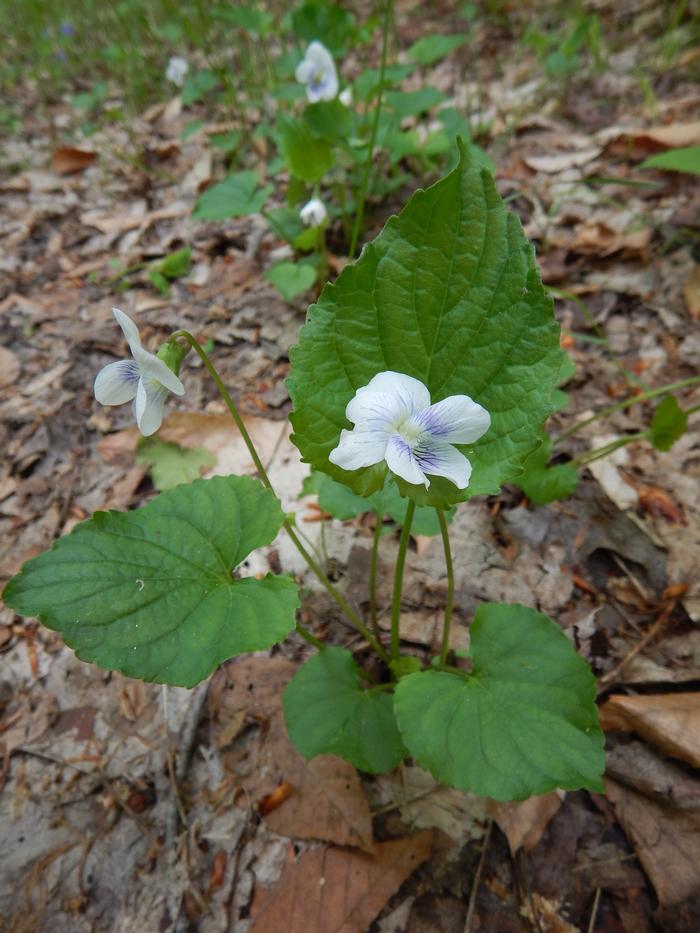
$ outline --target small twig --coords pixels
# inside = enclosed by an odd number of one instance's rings
[[[464,926],[464,933],[470,933],[472,921],[476,903],[476,899],[479,887],[487,850],[490,842],[493,820],[490,820],[487,827],[477,867],[472,886]]]
[[[596,890],[589,923],[588,928],[588,933],[593,933],[594,929],[602,891],[601,887],[597,887]]]
[[[662,611],[657,620],[643,637],[627,654],[619,663],[602,677],[600,679],[598,685],[598,693],[604,691],[610,684],[614,683],[617,677],[628,664],[655,639],[660,632],[675,608],[676,604],[676,600],[672,600]]]

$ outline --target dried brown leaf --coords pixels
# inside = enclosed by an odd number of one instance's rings
[[[601,726],[607,730],[633,731],[668,755],[688,762],[695,767],[700,767],[700,693],[675,693],[661,695],[635,696],[613,695],[601,708]]]
[[[695,321],[700,320],[700,265],[696,265],[691,271],[684,284],[683,292],[687,308],[691,316]]]
[[[249,933],[269,933],[274,930],[284,930],[288,933],[363,933],[397,889],[431,853],[433,837],[432,831],[424,831],[415,835],[377,845],[375,855],[332,847],[308,851],[297,862],[287,866],[278,884],[270,890],[255,916]]]
[[[562,799],[558,793],[554,792],[545,795],[535,796],[521,802],[507,803],[491,801],[487,809],[507,839],[512,855],[522,847],[527,853],[537,845],[549,823],[561,807]]]
[[[51,170],[56,173],[62,175],[72,174],[82,171],[94,163],[97,154],[93,151],[82,150],[74,147],[67,146],[58,148],[52,153],[51,164]]]

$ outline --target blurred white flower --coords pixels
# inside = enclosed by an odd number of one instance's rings
[[[142,347],[138,331],[132,320],[121,310],[114,308],[113,313],[127,340],[133,359],[110,363],[99,372],[94,382],[94,394],[97,401],[104,405],[119,405],[133,400],[134,415],[139,429],[144,436],[152,435],[161,425],[165,401],[169,392],[183,396],[185,389],[178,376],[159,358]]]
[[[339,87],[337,74],[334,61],[329,51],[320,42],[313,40],[308,47],[304,58],[297,67],[295,73],[297,81],[306,85],[307,98],[313,103],[323,100],[332,100],[337,96]]]
[[[327,210],[322,200],[318,198],[312,198],[300,211],[300,217],[304,225],[311,227],[318,227],[325,221],[328,215]]]
[[[397,372],[387,371],[378,374],[365,386],[358,389],[346,409],[346,417],[356,426],[350,431],[343,428],[338,445],[330,452],[329,461],[348,471],[385,462],[393,473],[412,484],[431,485],[426,474],[444,476],[461,490],[468,486],[472,470],[469,460],[453,444],[471,444],[487,432],[491,424],[490,414],[467,395],[450,396],[432,405],[428,388],[419,380]]]
[[[189,65],[186,59],[178,56],[170,57],[166,70],[166,78],[179,87],[182,87],[189,70]]]
[[[352,87],[346,87],[339,95],[339,99],[342,104],[347,107],[351,107],[353,103],[353,92]]]

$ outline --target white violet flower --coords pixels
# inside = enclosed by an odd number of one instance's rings
[[[353,102],[353,92],[352,87],[346,87],[339,95],[339,99],[342,104],[348,108],[352,106]]]
[[[366,386],[359,388],[346,409],[346,417],[356,426],[351,430],[342,429],[339,443],[330,454],[329,461],[348,471],[377,464],[384,460],[392,472],[409,483],[431,485],[426,474],[445,477],[460,489],[468,487],[472,469],[469,459],[452,445],[473,443],[485,434],[491,423],[490,414],[467,395],[453,395],[432,405],[429,391],[422,382],[402,373],[388,371],[377,374]]]
[[[312,198],[300,210],[300,217],[304,225],[311,227],[318,227],[325,221],[328,215],[325,205],[321,199],[317,198]]]
[[[189,65],[186,59],[178,56],[170,57],[166,70],[166,78],[179,87],[182,87],[189,70]]]
[[[134,415],[139,429],[144,436],[152,435],[161,426],[164,406],[168,393],[183,395],[185,390],[178,376],[158,357],[142,347],[137,327],[127,314],[114,307],[113,313],[127,340],[133,359],[110,363],[99,372],[94,382],[94,394],[97,401],[104,405],[119,405],[133,400]]]
[[[335,63],[329,51],[320,42],[313,40],[308,47],[304,58],[297,67],[295,74],[297,81],[306,85],[307,98],[313,103],[323,100],[327,101],[335,98],[338,93],[339,86]]]

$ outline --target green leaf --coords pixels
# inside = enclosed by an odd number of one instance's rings
[[[416,116],[421,114],[447,99],[446,95],[434,88],[424,87],[418,90],[409,92],[398,91],[386,93],[386,101],[394,110],[397,116],[401,119],[411,116]]]
[[[38,617],[48,627],[58,631],[80,659],[144,680],[190,687],[209,675],[216,666],[234,655],[264,649],[281,640],[294,628],[298,594],[292,578],[281,576],[235,579],[233,572],[252,550],[272,542],[285,517],[275,496],[257,481],[247,477],[230,476],[201,480],[164,492],[142,508],[129,512],[98,512],[55,543],[52,549],[29,561],[4,589],[3,600],[21,614]]]
[[[304,664],[285,688],[283,699],[284,714],[290,739],[306,759],[322,754],[337,755],[349,761],[362,771],[373,773],[391,771],[406,755],[395,721],[391,696],[382,691],[362,688],[359,669],[349,651],[342,648],[331,647],[323,649]]]
[[[594,678],[587,664],[578,656],[562,631],[548,617],[523,606],[488,603],[480,605],[471,628],[472,675],[428,670],[401,678],[395,693],[395,713],[407,751],[441,783],[500,800],[517,800],[559,788],[604,791],[601,778],[604,767],[604,740],[598,724]]]
[[[320,472],[313,471],[304,481],[302,488],[302,495],[317,494],[320,508],[335,518],[344,521],[369,512],[376,512],[382,515],[388,515],[399,527],[403,524],[407,507],[407,500],[401,495],[392,478],[388,476],[384,489],[374,493],[367,498],[355,494],[343,484]],[[415,510],[411,531],[415,535],[432,536],[440,533],[439,520],[433,508],[419,507]],[[453,508],[445,512],[448,525],[453,519],[457,509]]]
[[[185,276],[190,273],[192,251],[190,247],[185,247],[166,256],[160,263],[158,267],[160,273],[168,279],[175,279]]]
[[[258,173],[253,170],[246,170],[234,174],[206,190],[199,199],[192,216],[196,219],[209,220],[219,220],[258,213],[262,208],[268,196],[274,188],[269,184],[260,190]]]
[[[352,35],[354,24],[354,17],[341,6],[312,0],[303,4],[294,10],[292,14],[292,21],[293,29],[298,38],[310,43],[315,40],[320,40],[330,51],[337,52],[342,50]]]
[[[549,457],[552,449],[552,440],[546,433],[542,432],[540,446],[525,460],[524,471],[517,479],[516,484],[532,502],[541,505],[559,499],[564,499],[573,493],[579,483],[579,474],[575,467],[569,464],[560,464],[552,466],[548,466]]]
[[[186,79],[182,89],[181,95],[182,105],[187,106],[200,100],[211,90],[217,85],[217,79],[213,72],[205,69],[190,74]]]
[[[188,483],[200,477],[203,470],[214,466],[218,460],[214,454],[202,447],[186,448],[174,443],[165,442],[155,437],[142,438],[139,443],[135,459],[136,463],[143,463],[149,465],[151,478],[156,489],[160,491],[172,488],[183,483]]]
[[[350,110],[337,99],[327,101],[321,101],[309,105],[305,108],[303,116],[304,121],[309,130],[314,137],[333,143],[344,141],[351,135],[353,126],[353,116]]]
[[[676,149],[654,155],[646,159],[639,167],[643,169],[653,168],[668,171],[672,171],[700,175],[700,146],[691,146],[683,148]]]
[[[378,94],[381,74],[379,69],[365,69],[356,79],[354,83],[354,95],[357,100],[367,102]],[[413,71],[415,66],[409,65],[396,65],[386,66],[383,83],[385,88],[399,83]]]
[[[170,292],[170,284],[168,280],[155,265],[148,269],[148,278],[151,284],[164,296],[168,296]]]
[[[310,289],[316,280],[316,270],[310,265],[285,261],[281,261],[266,270],[264,274],[266,279],[273,284],[287,301],[291,301],[298,295]]]
[[[215,134],[210,137],[210,143],[216,148],[226,154],[233,152],[238,148],[242,141],[242,132],[239,130],[234,130],[225,133]]]
[[[306,461],[365,497],[384,487],[385,464],[349,472],[330,463],[328,457],[339,441],[341,429],[352,427],[345,417],[346,404],[379,372],[393,370],[418,378],[428,387],[433,403],[455,394],[467,394],[491,412],[491,429],[474,445],[460,447],[474,466],[469,488],[461,491],[444,478],[433,477],[429,490],[399,481],[400,491],[420,504],[444,508],[477,494],[497,493],[502,484],[516,479],[528,455],[537,446],[540,427],[553,408],[551,397],[559,376],[562,358],[552,303],[544,292],[534,259],[517,217],[506,211],[488,173],[473,166],[464,147],[456,170],[426,191],[418,191],[399,215],[390,219],[381,234],[364,249],[358,261],[345,267],[335,283],[327,285],[310,310],[297,347],[291,350],[291,373],[287,383],[293,403],[293,439]]]
[[[322,140],[315,138],[305,124],[288,116],[280,116],[278,123],[278,137],[280,150],[294,176],[314,185],[332,167],[335,161],[335,156],[330,146]]]
[[[429,35],[418,40],[409,48],[407,53],[408,57],[422,65],[430,65],[446,56],[456,48],[462,45],[469,39],[468,35]]]
[[[685,432],[687,425],[688,417],[673,396],[668,396],[659,403],[655,409],[650,427],[647,432],[647,437],[656,449],[664,452],[670,450],[674,444]]]

